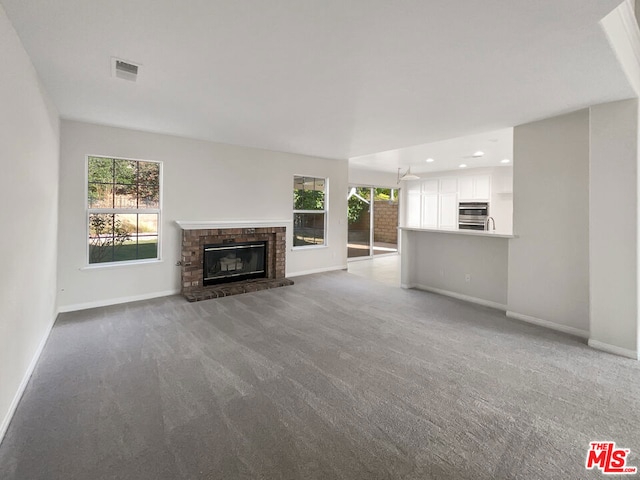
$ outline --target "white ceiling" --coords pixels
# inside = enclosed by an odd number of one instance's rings
[[[459,170],[462,163],[469,168],[508,166],[513,165],[513,127],[494,131],[408,147],[348,159],[351,168],[397,173],[397,168],[401,168],[403,172],[410,166],[412,173],[422,173],[449,170]],[[475,152],[483,152],[482,156],[474,157]],[[509,160],[509,163],[502,163],[502,160]],[[426,160],[433,159],[432,163]]]
[[[635,96],[597,22],[622,0],[404,0],[400,2],[381,0],[0,0],[61,114],[65,118],[270,149],[344,159],[365,154],[503,128],[600,103]],[[115,56],[143,64],[140,81],[135,84],[110,76],[110,58]]]

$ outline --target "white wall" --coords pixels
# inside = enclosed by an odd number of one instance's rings
[[[287,275],[346,266],[346,223],[347,161],[333,160],[261,150],[63,120],[61,135],[59,270],[58,283],[60,309],[65,310],[171,293],[179,290],[179,268],[175,264],[180,258],[180,232],[174,220],[229,220],[292,219],[292,185],[294,173],[329,178],[329,196],[328,247],[293,251],[291,231],[288,227]],[[86,260],[85,163],[87,154],[163,161],[162,262],[141,265],[111,266],[85,269]]]
[[[402,229],[403,256],[402,269],[402,283],[405,288],[415,287],[443,293],[504,309],[507,303],[508,269],[508,239],[504,238],[468,235],[448,233],[421,232]],[[466,274],[471,274],[470,281],[466,282]]]
[[[590,197],[589,215],[590,267],[590,345],[603,348],[611,347],[627,350],[629,356],[637,356],[638,319],[638,135],[638,99],[592,106],[590,110]]]
[[[588,249],[589,229],[589,110],[582,110],[570,114],[514,127],[513,215],[515,239],[510,240],[509,259],[508,308],[517,315],[531,317],[565,327],[569,331],[587,336],[589,327],[589,253]]]
[[[348,173],[350,185],[375,186],[393,188],[399,188],[403,185],[397,185],[397,174],[357,168],[349,167]]]
[[[3,174],[0,192],[0,223],[2,230],[0,237],[0,263],[2,270],[0,281],[0,441],[4,433],[11,415],[55,317],[58,184],[59,125],[57,113],[42,89],[34,69],[2,7],[0,5],[0,60],[4,66],[0,78],[0,158]]]

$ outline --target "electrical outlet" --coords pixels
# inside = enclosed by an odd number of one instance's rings
[[[465,273],[465,282],[470,282],[472,277],[471,274],[467,273],[466,275]]]

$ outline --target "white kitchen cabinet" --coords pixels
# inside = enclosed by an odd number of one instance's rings
[[[461,201],[468,200],[472,200],[474,197],[474,176],[464,176],[459,178],[458,182],[459,192],[459,198]]]
[[[421,196],[419,192],[408,190],[406,198],[407,201],[405,222],[407,227],[417,228],[421,228]]]
[[[491,182],[491,175],[472,175],[468,176],[460,177],[458,181],[459,195],[460,201],[471,201],[479,200],[490,201]]]
[[[481,175],[475,176],[474,187],[474,199],[479,200],[490,200],[490,189],[491,179],[490,175]]]
[[[440,208],[439,211],[440,215],[439,222],[439,228],[446,229],[457,229],[458,211],[457,193],[453,193],[444,193],[439,195]]]
[[[457,186],[458,184],[458,179],[455,177],[447,177],[445,178],[440,178],[440,184],[439,193],[442,194],[452,194],[450,193],[456,194],[458,190]]]
[[[421,228],[438,228],[438,193],[434,194],[426,194],[422,196],[422,223]]]
[[[422,186],[422,193],[425,194],[438,194],[439,192],[439,183],[438,179],[434,179],[430,180],[427,180],[423,181]]]

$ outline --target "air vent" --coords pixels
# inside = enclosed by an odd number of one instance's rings
[[[122,79],[132,81],[137,81],[140,69],[140,65],[139,65],[126,61],[113,57],[112,60],[112,76]]]

